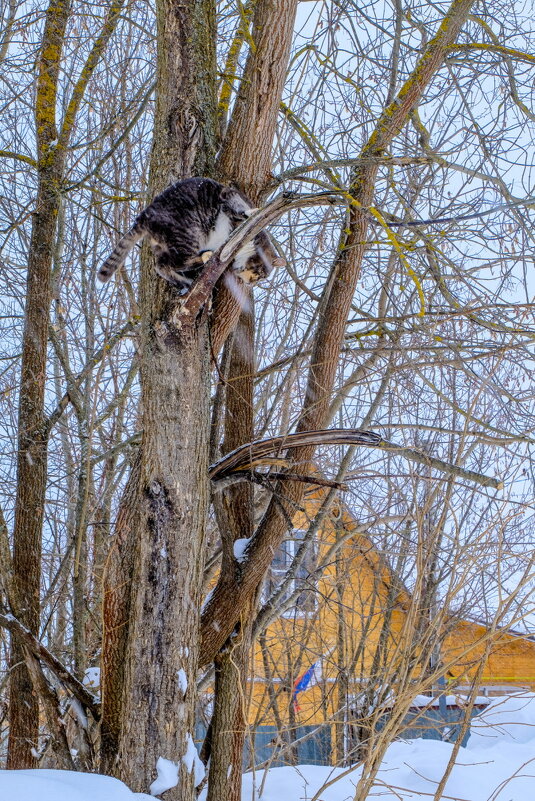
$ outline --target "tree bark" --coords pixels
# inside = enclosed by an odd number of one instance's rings
[[[125,657],[122,724],[119,746],[119,775],[135,791],[148,791],[159,756],[179,763],[186,752],[188,734],[193,735],[198,621],[205,527],[209,495],[207,478],[208,418],[208,356],[206,326],[204,322],[187,336],[160,339],[154,329],[143,343],[141,374],[143,398],[143,436],[131,528],[135,546],[127,647]],[[191,775],[181,762],[179,786],[168,798],[189,798],[192,790]],[[184,697],[178,671],[185,671],[189,688]]]
[[[273,142],[282,94],[285,83],[297,7],[297,0],[260,0],[255,8],[252,37],[255,45],[249,53],[222,148],[217,170],[223,175],[238,182],[243,191],[255,202],[261,198],[270,184]]]
[[[13,590],[17,605],[14,611],[21,621],[36,637],[39,633],[41,558],[41,543],[47,470],[47,436],[44,430],[44,398],[49,306],[51,301],[50,286],[50,269],[55,236],[55,224],[58,206],[58,196],[50,184],[51,177],[49,173],[41,175],[42,185],[38,194],[37,209],[34,215],[28,267],[28,282],[24,329],[18,429],[17,494],[15,505],[13,568]],[[16,637],[12,635],[10,691],[10,730],[7,767],[19,769],[35,767],[38,733],[38,697],[24,661],[24,651]]]
[[[216,657],[215,664],[214,710],[211,723],[209,783],[207,801],[218,801],[222,798],[232,801],[240,801],[242,765],[246,726],[246,697],[255,603],[251,601],[247,608],[242,611],[238,634]],[[226,345],[232,348],[226,390],[224,453],[228,453],[248,440],[253,433],[254,317],[252,304],[248,312],[242,312],[234,337]],[[221,573],[231,585],[236,583],[239,566],[234,556],[233,546],[237,539],[252,537],[254,520],[252,483],[247,482],[225,490],[221,499],[215,499],[222,538],[223,551]]]
[[[107,565],[104,600],[102,769],[123,779],[133,790],[147,792],[156,775],[156,761],[162,756],[178,766],[178,784],[165,794],[168,801],[193,799],[193,775],[185,758],[194,725],[200,595],[204,557],[204,538],[208,506],[209,362],[207,321],[204,313],[178,331],[171,321],[181,301],[177,291],[155,274],[152,258],[146,248],[142,254],[140,372],[143,435],[138,458],[122,500],[114,544]],[[213,175],[217,132],[215,84],[215,6],[212,0],[190,0],[179,4],[171,0],[159,0],[157,7],[158,40],[156,110],[150,179],[151,197],[172,181],[189,175]]]
[[[243,75],[217,165],[218,175],[223,182],[235,182],[256,205],[260,202],[270,187],[273,144],[282,93],[285,82],[297,7],[297,0],[263,0],[256,5],[254,16],[252,37],[255,45],[249,53]],[[214,293],[211,337],[213,353],[216,357],[229,334],[237,325],[241,310],[239,301],[222,280]]]
[[[255,604],[254,600],[247,609],[242,610],[239,632],[217,656],[215,662],[214,710],[211,725],[211,740],[209,778],[207,801],[218,801],[223,798],[229,801],[240,801],[241,797],[243,753],[247,720],[248,688],[247,679],[250,674],[252,631]]]
[[[70,10],[70,0],[52,0],[47,12],[40,59],[35,108],[38,149],[38,187],[29,248],[18,423],[17,486],[15,509],[12,589],[16,605],[15,613],[22,623],[37,637],[39,630],[41,562],[41,543],[47,475],[47,435],[45,427],[44,410],[49,312],[51,300],[51,274],[64,159],[51,143],[56,139],[55,108],[59,70],[65,30]],[[38,746],[39,712],[38,694],[24,661],[25,651],[16,636],[12,636],[9,719],[8,769],[36,768],[36,753]]]

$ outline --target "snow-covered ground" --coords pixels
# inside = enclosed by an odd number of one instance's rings
[[[445,801],[535,801],[535,693],[519,696],[494,699],[483,713],[473,721],[471,737],[466,748],[461,749],[442,797]],[[375,786],[368,798],[383,801],[431,801],[451,755],[452,745],[438,741],[417,739],[410,741],[393,743],[386,753]],[[245,774],[243,778],[243,801],[312,801],[315,796],[322,801],[352,801],[361,768],[351,770],[307,765],[271,769],[266,777],[264,770]],[[128,801],[145,801],[150,795],[132,793],[120,782],[103,776],[46,770],[32,771],[0,771],[0,801]]]
[[[79,773],[69,771],[49,770],[0,771],[0,801],[154,801],[153,797],[147,794],[132,793],[122,782],[115,779],[95,774]]]
[[[461,749],[442,796],[445,801],[535,801],[535,694],[525,694],[520,696],[493,699],[485,711],[474,719],[467,747]],[[453,749],[451,744],[433,740],[414,739],[410,741],[393,743],[387,751],[374,787],[367,798],[382,801],[432,801],[438,785],[444,773]],[[352,801],[361,771],[360,767],[348,773],[347,769],[312,766],[272,768],[263,785],[264,771],[245,774],[243,778],[243,801],[310,801],[316,796],[323,801]]]

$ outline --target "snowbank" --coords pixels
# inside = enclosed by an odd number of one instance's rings
[[[462,748],[441,798],[459,801],[533,801],[535,797],[535,743],[518,745],[503,745],[468,752]],[[448,763],[453,746],[444,742],[418,739],[413,741],[393,743],[387,751],[373,789],[367,798],[383,801],[431,801]],[[360,768],[348,772],[344,769],[305,765],[270,769],[261,796],[259,792],[265,773],[260,770],[255,777],[250,773],[244,774],[242,801],[285,801],[314,798],[315,794],[323,801],[353,801],[356,785],[361,774]],[[206,794],[202,794],[199,801],[205,801]]]
[[[535,694],[492,699],[486,709],[472,721],[472,735],[466,748],[461,749],[442,797],[459,801],[535,801]],[[453,748],[451,744],[433,740],[416,739],[411,741],[393,743],[387,751],[373,789],[369,795],[370,801],[431,801],[447,766]],[[293,801],[299,799],[313,799],[317,792],[320,801],[352,801],[361,772],[360,767],[353,770],[317,766],[271,768],[260,793],[265,775],[264,770],[243,775],[243,801]],[[205,801],[206,794],[202,794],[199,801]]]
[[[119,780],[95,774],[43,769],[41,770],[26,770],[14,771],[0,770],[0,801],[155,801],[152,796],[141,793],[133,793]]]
[[[535,693],[524,693],[516,695],[495,698],[482,713],[474,718],[471,725],[471,735],[466,748],[470,750],[494,746],[499,742],[520,744],[532,741],[535,748]]]
[[[472,734],[467,748],[461,749],[442,798],[458,801],[535,801],[535,694],[524,695],[493,699],[488,707],[472,723]],[[428,801],[432,799],[452,753],[452,744],[439,741],[419,739],[393,743],[386,753],[374,787],[369,796],[370,801]],[[126,786],[117,780],[97,775],[49,770],[30,771],[0,771],[0,801],[131,801],[155,801],[150,795],[132,793]],[[314,798],[316,792],[320,801],[352,801],[361,770],[306,765],[271,769],[266,777],[263,771],[243,775],[243,801],[295,801]],[[205,790],[199,800],[207,798]]]

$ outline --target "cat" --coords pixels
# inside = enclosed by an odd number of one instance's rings
[[[104,282],[109,280],[113,274],[123,263],[135,244],[146,236],[150,238],[150,243],[156,259],[156,271],[171,284],[182,290],[187,289],[214,252],[227,240],[232,230],[256,210],[240,191],[209,178],[190,178],[174,183],[156,197],[136,218],[133,225],[126,235],[121,238],[98,272],[98,278]],[[245,283],[253,283],[268,276],[274,267],[282,266],[287,262],[278,256],[267,233],[262,230],[253,239],[239,250],[231,266],[234,273]]]

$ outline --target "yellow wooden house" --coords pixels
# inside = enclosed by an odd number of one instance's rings
[[[407,590],[363,532],[347,507],[337,503],[323,522],[313,550],[306,558],[280,597],[288,602],[288,609],[257,639],[246,701],[255,763],[272,760],[274,765],[288,761],[341,763],[372,727],[378,727],[391,712],[395,697],[397,710],[403,698],[407,711],[399,730],[406,736],[443,736],[444,725],[459,720],[468,695],[477,681],[475,711],[483,707],[487,696],[523,690],[535,690],[535,637],[495,626],[492,631],[482,624],[420,602]],[[304,513],[294,521],[297,530],[274,557],[266,594],[276,589],[301,544],[301,539],[321,504],[322,492],[308,493]],[[432,724],[439,717],[440,727]]]

